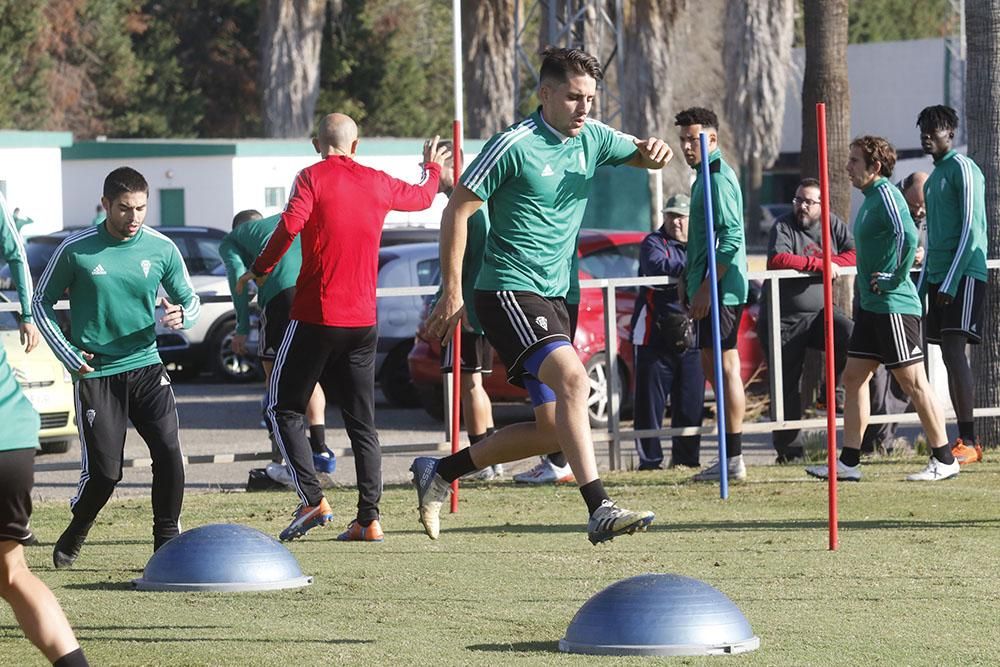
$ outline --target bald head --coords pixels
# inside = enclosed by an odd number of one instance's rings
[[[358,139],[358,128],[354,120],[345,114],[337,113],[331,113],[324,117],[319,124],[316,141],[319,152],[324,156],[334,152],[350,155],[354,153],[355,145]]]
[[[911,174],[904,179],[901,185],[902,191],[913,219],[917,222],[921,221],[926,215],[926,206],[923,188],[929,176],[927,173],[918,171]]]

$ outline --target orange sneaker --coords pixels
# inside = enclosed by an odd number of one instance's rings
[[[384,541],[384,534],[379,521],[375,519],[367,527],[362,525],[356,520],[352,520],[345,531],[337,536],[337,540],[342,541],[361,541],[380,542]]]
[[[964,442],[962,438],[957,438],[952,448],[952,453],[956,460],[962,465],[978,462],[982,461],[982,447],[979,442],[975,442],[974,446],[970,446]]]

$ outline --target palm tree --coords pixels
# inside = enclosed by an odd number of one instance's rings
[[[968,155],[983,169],[986,185],[986,219],[992,223],[987,226],[989,258],[1000,256],[1000,210],[1000,137],[996,134],[1000,123],[1000,0],[965,0],[965,24],[967,44],[967,69],[966,104]],[[1000,336],[995,332],[1000,332],[1000,279],[996,271],[990,271],[988,283],[984,330],[995,333],[985,337],[982,345],[973,346],[973,369],[979,405],[1000,406]],[[1000,418],[979,419],[976,429],[983,442],[995,446],[1000,442]]]
[[[463,83],[465,90],[465,135],[474,138],[487,138],[513,122],[514,108],[513,94],[514,88],[515,51],[514,0],[481,0],[463,3],[462,22],[464,60],[463,65]]]

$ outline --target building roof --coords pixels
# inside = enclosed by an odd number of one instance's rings
[[[31,131],[9,130],[0,130],[0,148],[65,148],[73,145],[72,133],[66,132]]]

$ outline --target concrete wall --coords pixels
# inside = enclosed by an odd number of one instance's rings
[[[61,229],[63,225],[61,149],[57,147],[33,148],[29,147],[17,148],[0,147],[0,181],[4,182],[7,201],[11,211],[15,208],[21,208],[19,216],[31,218],[34,223],[23,228],[22,233],[26,236],[45,234]]]

